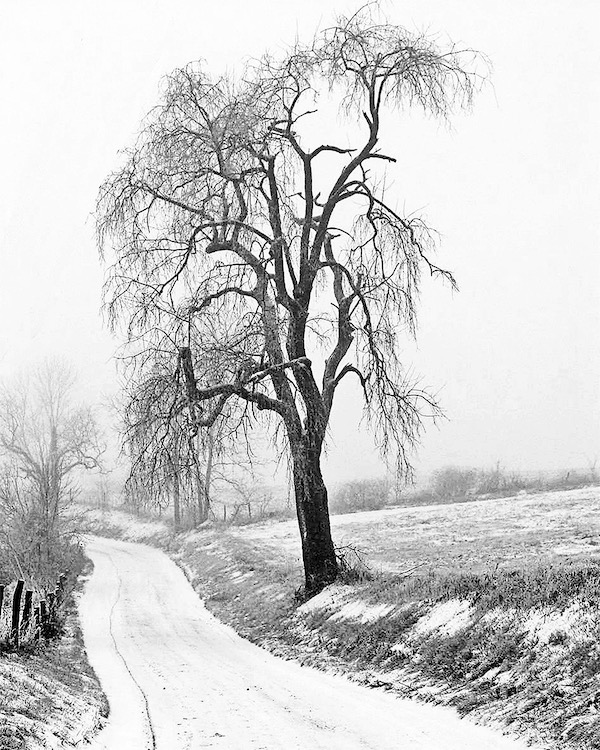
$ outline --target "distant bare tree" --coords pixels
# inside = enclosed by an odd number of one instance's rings
[[[124,166],[102,184],[97,207],[99,244],[111,264],[106,293],[107,308],[114,323],[125,322],[131,354],[141,372],[153,366],[154,355],[170,357],[172,374],[191,423],[198,429],[212,425],[228,407],[229,416],[245,427],[268,414],[280,424],[291,462],[307,589],[314,592],[337,577],[337,563],[330,530],[327,494],[321,471],[321,455],[336,391],[348,375],[357,378],[382,450],[395,446],[402,470],[410,472],[409,455],[421,432],[424,419],[440,412],[434,399],[407,379],[398,343],[398,331],[415,332],[418,289],[422,270],[455,284],[452,275],[432,262],[432,234],[421,218],[401,216],[385,189],[385,169],[396,161],[379,147],[384,122],[393,122],[393,115],[415,105],[432,117],[446,118],[455,107],[468,106],[481,79],[475,72],[477,56],[471,50],[440,49],[435,41],[373,18],[368,7],[319,34],[307,45],[299,44],[278,59],[268,55],[249,64],[241,77],[211,79],[200,64],[191,64],[167,77],[161,104],[151,112]],[[335,100],[352,125],[342,134],[328,106]],[[322,136],[327,125],[333,136]]]
[[[71,399],[75,378],[65,365],[47,362],[35,372],[0,390],[0,528],[14,555],[38,576],[50,575],[61,546],[61,522],[63,512],[78,490],[75,477],[78,470],[98,469],[103,448],[91,409],[73,406]]]
[[[124,443],[132,464],[126,486],[126,496],[135,507],[164,508],[173,504],[173,521],[176,528],[181,525],[184,505],[189,509],[194,523],[201,523],[207,519],[209,514],[211,477],[215,451],[220,449],[216,439],[218,425],[213,425],[211,429],[200,431],[190,419],[189,413],[178,386],[171,373],[162,371],[155,366],[154,370],[140,381],[132,381],[126,391],[123,413],[124,421]]]

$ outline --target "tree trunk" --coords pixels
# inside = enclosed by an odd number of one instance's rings
[[[170,457],[171,468],[172,472],[173,506],[173,526],[178,530],[181,526],[181,521],[180,476],[180,453],[178,440],[176,439],[174,444],[173,453]]]
[[[178,463],[179,456],[176,453],[177,461],[171,461],[172,475],[173,505],[173,522],[175,529],[179,529],[181,525],[181,513],[180,490],[179,468]]]
[[[205,489],[202,474],[196,457],[194,471],[196,491],[196,517],[195,522],[197,526],[207,520],[208,516],[208,509],[205,502]]]
[[[200,458],[202,451],[200,438],[200,434],[197,435],[195,446],[191,437],[190,445],[193,449],[194,461],[194,472],[196,488],[197,502],[197,524],[201,524],[208,519],[210,507],[210,488],[212,469],[213,453],[213,442],[211,429],[209,429],[208,455],[204,474]]]
[[[298,447],[292,448],[293,474],[297,514],[300,532],[305,576],[305,588],[308,595],[316,594],[325,586],[335,580],[339,571],[331,534],[327,490],[323,480],[320,464],[321,448],[319,439],[309,435],[304,435]]]
[[[210,499],[214,454],[214,437],[212,429],[209,427],[208,434],[208,445],[206,465],[206,469],[204,479],[204,520],[207,520],[210,507]]]
[[[181,525],[181,517],[180,494],[180,490],[179,479],[177,474],[175,471],[173,479],[173,523],[175,528],[179,529]]]

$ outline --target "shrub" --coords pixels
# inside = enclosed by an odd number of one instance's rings
[[[434,473],[431,482],[431,490],[434,496],[439,500],[455,501],[485,495],[509,495],[525,489],[533,489],[537,486],[536,482],[525,478],[516,472],[507,472],[498,462],[492,469],[484,470],[469,469],[454,467],[446,467]]]
[[[477,480],[477,472],[472,469],[463,469],[456,467],[446,467],[437,471],[433,474],[431,484],[434,495],[441,499],[458,499],[467,497],[475,487]]]
[[[332,492],[330,500],[330,512],[341,514],[369,510],[377,510],[382,508],[390,502],[391,482],[386,478],[374,478],[349,481],[340,485]]]
[[[493,469],[481,471],[476,482],[476,493],[481,495],[486,494],[508,494],[515,493],[527,488],[531,489],[536,483],[526,479],[516,472],[506,472],[498,462]]]
[[[366,564],[363,553],[354,546],[349,545],[336,548],[336,556],[339,568],[339,581],[346,584],[353,584],[371,580],[375,577],[373,572],[370,567]]]

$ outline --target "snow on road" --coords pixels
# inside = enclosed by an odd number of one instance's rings
[[[209,614],[178,567],[161,551],[143,545],[90,537],[85,545],[95,567],[79,606],[87,651],[110,702],[110,718],[94,745],[99,750],[190,750],[198,748],[220,748],[226,750],[458,750],[524,750],[526,745],[460,719],[452,710],[419,704],[357,685],[345,679],[281,660],[244,640]]]

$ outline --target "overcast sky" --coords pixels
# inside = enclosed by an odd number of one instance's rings
[[[593,0],[513,0],[492,4],[474,0],[409,0],[382,5],[393,22],[482,50],[493,63],[492,85],[480,95],[471,114],[457,116],[451,129],[413,118],[397,119],[385,145],[399,160],[392,180],[398,205],[408,212],[419,210],[440,233],[439,262],[457,275],[459,294],[441,285],[426,284],[421,301],[418,346],[406,344],[407,363],[439,397],[449,419],[427,433],[417,463],[424,471],[447,464],[487,466],[497,461],[516,469],[584,467],[600,457],[600,260],[599,243],[600,155],[598,145],[600,101],[599,5]],[[131,143],[143,115],[156,103],[160,76],[189,61],[203,57],[214,71],[239,67],[243,58],[279,48],[332,22],[336,12],[354,11],[359,3],[325,0],[296,3],[120,0],[116,1],[0,0],[0,128],[2,153],[0,183],[0,377],[5,377],[46,355],[59,354],[75,364],[91,402],[115,388],[113,353],[117,345],[102,327],[99,313],[102,272],[95,250],[92,213],[98,184],[117,163],[116,152]],[[327,475],[335,479],[378,473],[379,465],[352,406],[354,394],[348,385],[334,419]]]

